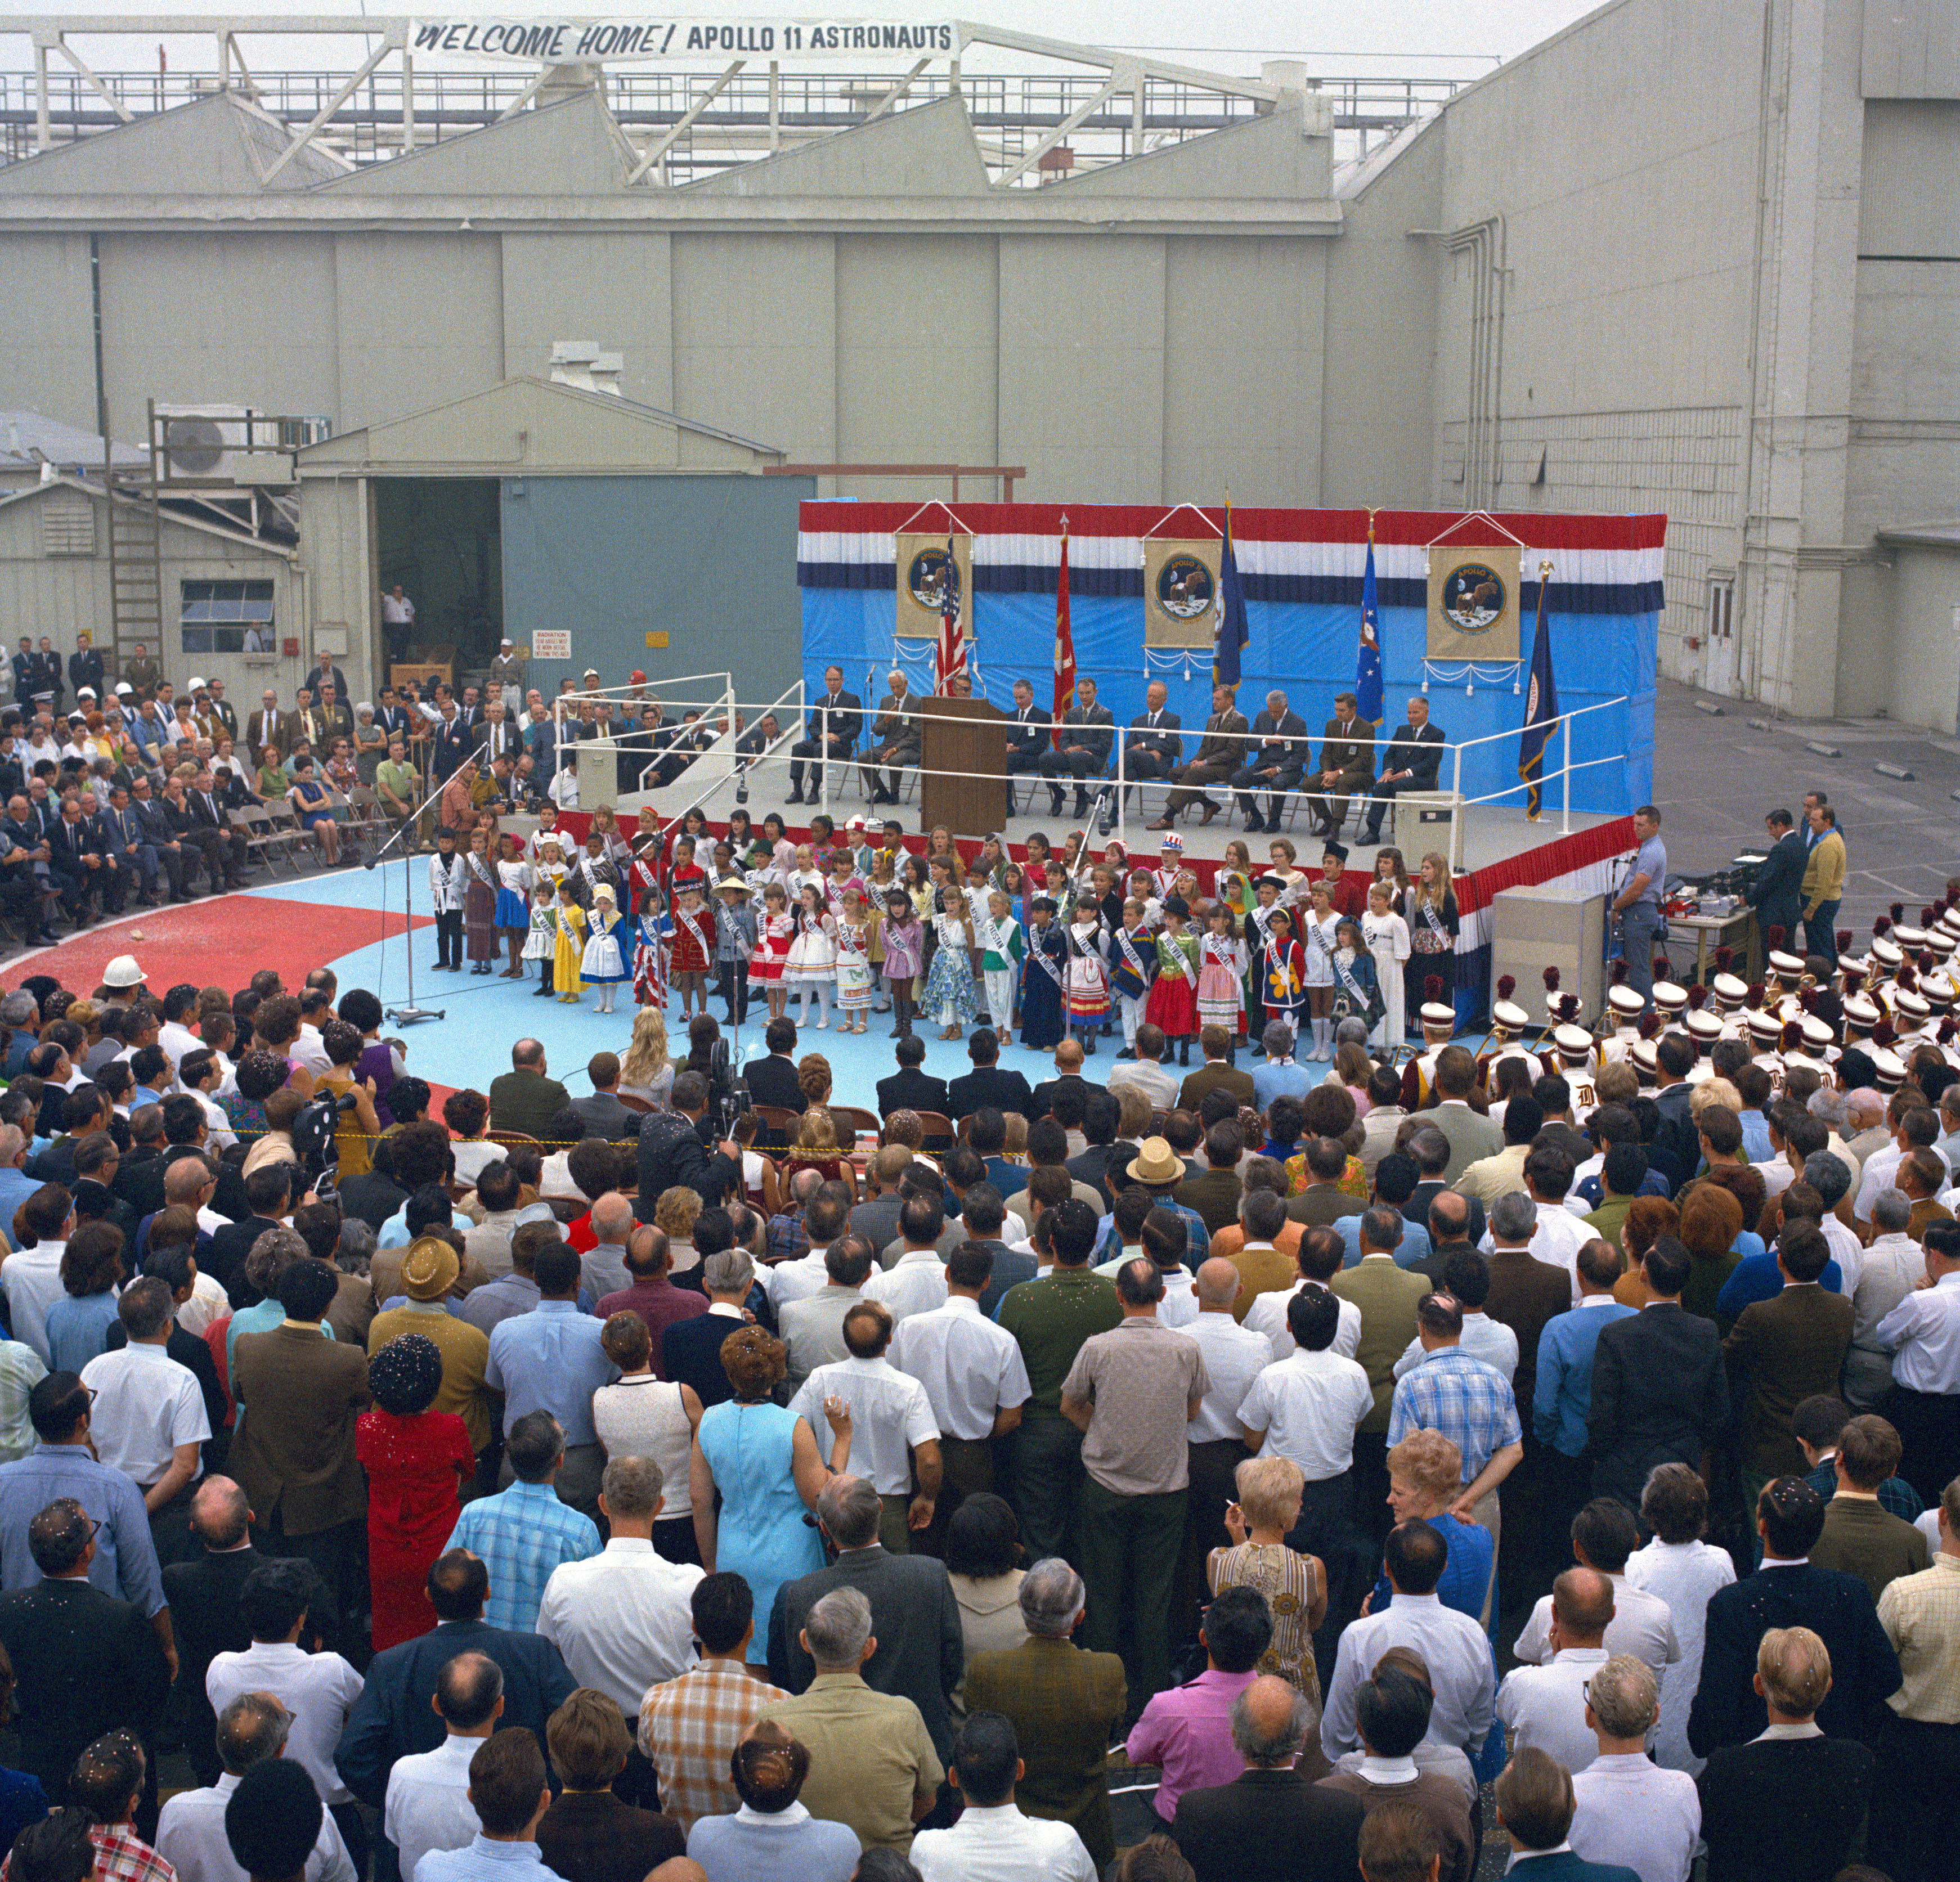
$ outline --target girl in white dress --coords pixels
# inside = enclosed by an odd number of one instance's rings
[[[1326,885],[1321,881],[1310,886],[1305,905],[1300,911],[1298,936],[1306,959],[1303,983],[1307,993],[1313,1043],[1308,1060],[1326,1061],[1332,1057],[1330,1010],[1334,985],[1333,957],[1337,942],[1338,921]]]
[[[837,966],[836,969],[840,1032],[865,1032],[873,1001],[873,976],[867,958],[870,927],[862,890],[854,884],[844,893],[844,914],[836,919]]]
[[[835,983],[837,955],[835,920],[826,911],[824,892],[820,878],[805,882],[800,892],[795,920],[797,928],[784,971],[783,985],[799,997],[798,1027],[809,1026],[809,1001],[813,992],[818,1003],[817,1029],[828,1028],[829,994]]]
[[[825,879],[822,872],[816,866],[813,852],[809,845],[801,845],[795,848],[794,866],[787,873],[785,879],[787,890],[794,904],[800,904],[803,888],[814,885],[822,895]]]
[[[1407,922],[1395,908],[1394,885],[1386,879],[1379,878],[1370,885],[1367,911],[1361,923],[1363,937],[1376,965],[1377,983],[1385,1004],[1385,1016],[1370,1035],[1370,1044],[1386,1047],[1392,1060],[1399,1054],[1404,1044],[1405,965],[1411,955],[1411,939]]]
[[[552,961],[555,946],[555,886],[541,879],[533,887],[528,933],[523,946],[521,959],[537,962],[541,965],[541,984],[536,990],[538,997],[547,996],[552,991]]]
[[[597,1012],[613,1012],[616,987],[629,977],[625,952],[628,932],[626,922],[617,914],[614,891],[603,882],[595,887],[587,937],[582,954],[581,968],[582,979],[599,987]]]

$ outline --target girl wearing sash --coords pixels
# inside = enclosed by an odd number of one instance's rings
[[[998,886],[987,895],[988,914],[979,925],[975,937],[982,950],[982,972],[989,1016],[1003,1044],[1011,1044],[1017,979],[1025,951],[1021,927],[1013,914],[1010,897]]]
[[[964,892],[950,877],[941,857],[932,859],[936,870],[945,877],[936,892],[934,930],[937,946],[920,1005],[928,1016],[937,1013],[942,1023],[941,1040],[963,1038],[964,1027],[972,1021],[977,1006],[969,954],[973,942],[972,921]]]
[[[530,924],[528,897],[533,878],[531,869],[523,859],[519,838],[507,833],[500,841],[501,854],[496,866],[498,887],[493,908],[493,924],[508,939],[509,963],[501,978],[523,978],[521,952],[527,938]]]
[[[627,909],[636,917],[646,906],[657,906],[662,847],[657,841],[644,844],[627,867],[625,879]]]
[[[1260,968],[1263,1003],[1268,1022],[1277,1018],[1287,1023],[1297,1041],[1307,1001],[1305,981],[1306,956],[1300,942],[1292,936],[1290,919],[1284,909],[1276,907],[1271,911],[1268,924],[1269,939],[1263,949]]]
[[[1301,911],[1300,942],[1306,961],[1304,977],[1312,1030],[1312,1047],[1308,1056],[1309,1061],[1329,1060],[1332,1057],[1330,1013],[1335,981],[1333,965],[1337,923],[1327,885],[1322,881],[1313,883],[1308,892],[1308,904]]]
[[[879,925],[885,976],[895,1016],[892,1038],[911,1035],[914,985],[923,967],[924,933],[911,891],[902,884],[888,891],[886,899],[886,914]]]
[[[807,844],[795,848],[793,867],[788,871],[785,881],[789,893],[800,906],[804,888],[815,886],[821,893],[824,879],[822,872],[816,867],[812,848]]]
[[[1252,901],[1247,910],[1242,934],[1248,959],[1247,987],[1249,1035],[1255,1038],[1262,1033],[1266,1020],[1270,1016],[1266,1009],[1265,950],[1274,937],[1273,917],[1280,907],[1281,883],[1278,877],[1269,873],[1257,877],[1252,885]]]
[[[590,932],[582,953],[581,968],[582,978],[600,987],[597,1011],[608,1013],[613,1011],[616,987],[628,978],[625,952],[630,944],[628,923],[617,913],[614,891],[603,882],[595,887],[593,904],[589,921]]]
[[[1422,857],[1419,879],[1410,885],[1408,920],[1411,951],[1404,971],[1405,1017],[1414,1016],[1424,998],[1424,982],[1431,975],[1440,975],[1446,987],[1454,984],[1453,955],[1459,931],[1459,912],[1449,880],[1449,864],[1441,854],[1432,852]]]
[[[673,927],[673,917],[663,911],[656,896],[646,899],[633,924],[632,975],[635,1003],[642,1006],[665,1009],[669,981],[669,961]]]
[[[1134,894],[1124,904],[1122,922],[1110,933],[1108,950],[1112,989],[1118,1003],[1125,1044],[1119,1057],[1134,1059],[1136,1032],[1141,1019],[1156,963],[1156,949],[1144,901]]]
[[[1157,937],[1157,973],[1146,1005],[1144,1017],[1179,1045],[1180,1065],[1188,1066],[1190,1044],[1198,1029],[1196,983],[1200,966],[1199,938],[1188,932],[1189,905],[1182,897],[1172,895],[1163,904],[1164,931]]]
[[[558,885],[558,899],[554,908],[554,948],[552,985],[561,1003],[578,1003],[584,990],[581,968],[587,926],[586,914],[574,898],[572,879],[569,876]]]
[[[522,960],[536,960],[540,963],[541,981],[536,997],[546,997],[552,992],[552,965],[555,939],[555,888],[546,882],[538,881],[532,890],[527,934],[522,949]]]
[[[1369,889],[1368,911],[1361,924],[1363,941],[1371,955],[1385,1009],[1382,1019],[1370,1041],[1387,1047],[1392,1063],[1402,1051],[1405,1039],[1405,974],[1412,951],[1408,924],[1394,907],[1395,890],[1392,879],[1379,875]]]
[[[489,975],[492,971],[496,955],[495,914],[499,880],[492,862],[488,831],[480,825],[471,832],[465,863],[463,911],[466,952],[473,975]]]
[[[788,911],[787,894],[782,883],[772,879],[762,889],[763,911],[750,969],[750,979],[765,990],[770,1018],[782,1018],[788,997],[782,980],[796,926]]]
[[[708,973],[715,946],[712,920],[704,908],[699,877],[684,879],[676,873],[676,897],[667,977],[668,984],[679,993],[681,1016],[688,1017],[695,1004],[705,1014]]]
[[[865,1032],[873,1001],[873,980],[867,953],[871,927],[862,890],[854,881],[845,894],[845,913],[836,920],[837,989],[840,1032]]]
[[[819,1013],[816,1029],[828,1028],[829,995],[836,978],[835,923],[826,911],[824,893],[820,879],[805,882],[800,889],[795,917],[796,932],[785,965],[783,979],[785,987],[799,995],[798,1026],[808,1027],[810,997],[816,995]]]
[[[1022,1045],[1036,1051],[1049,1051],[1064,1038],[1063,992],[1068,958],[1068,942],[1055,917],[1057,904],[1051,896],[1039,893],[1032,898],[1022,990]]]
[[[1350,917],[1337,920],[1335,946],[1332,961],[1335,982],[1334,1002],[1346,1009],[1343,1014],[1367,1019],[1379,997],[1379,986],[1374,959],[1366,946],[1360,924]]]
[[[827,909],[834,919],[842,920],[847,914],[848,898],[863,891],[864,885],[857,873],[853,857],[848,848],[839,848],[832,854],[829,875],[824,885]]]
[[[1102,951],[1103,924],[1097,896],[1091,891],[1083,891],[1077,899],[1074,921],[1067,927],[1068,965],[1064,991],[1069,1029],[1078,1036],[1086,1056],[1095,1054],[1096,1038],[1107,1019],[1109,1009],[1107,965]]]
[[[1208,932],[1201,937],[1196,1001],[1200,1025],[1218,1025],[1239,1038],[1245,1033],[1242,978],[1245,960],[1230,908],[1220,902],[1209,911]],[[1234,1056],[1228,1051],[1228,1063],[1235,1063]]]
[[[864,876],[869,941],[867,958],[872,973],[874,992],[873,1012],[890,1010],[889,993],[883,987],[884,962],[882,911],[886,908],[889,892],[897,884],[893,853],[880,846],[872,848],[870,872]]]

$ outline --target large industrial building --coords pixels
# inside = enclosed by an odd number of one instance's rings
[[[223,673],[240,698],[331,651],[367,685],[382,661],[379,591],[399,580],[416,597],[424,633],[480,663],[501,635],[570,628],[577,663],[682,674],[731,666],[746,696],[774,696],[791,666],[796,501],[806,496],[946,495],[946,478],[839,475],[832,466],[963,466],[969,495],[1061,501],[1414,507],[1667,513],[1662,672],[1800,715],[1876,711],[1952,733],[1960,690],[1960,11],[1948,0],[1617,0],[1472,86],[1383,110],[1293,65],[1239,78],[957,26],[813,78],[787,49],[745,46],[649,69],[557,38],[468,91],[440,29],[369,20],[374,57],[309,89],[236,54],[264,22],[199,22],[224,52],[196,93],[96,72],[75,21],[18,22],[0,188],[1,408],[144,447],[154,407],[250,409],[288,421],[245,453],[250,501],[123,480],[113,500],[68,469],[10,498],[0,535],[0,605],[19,626],[132,637],[145,604],[113,567],[80,580],[74,564],[151,542],[116,519],[151,497],[208,526],[159,551],[153,614],[167,661]],[[271,633],[218,634],[189,612],[215,555],[276,594]],[[1045,85],[982,75],[983,51],[1074,75]],[[599,349],[581,388],[553,383],[550,361],[570,341]]]

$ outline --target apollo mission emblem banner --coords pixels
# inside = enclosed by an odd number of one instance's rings
[[[946,612],[947,583],[951,582],[962,633],[970,641],[972,634],[971,589],[972,539],[970,534],[956,532],[950,537],[953,555],[950,564],[947,532],[897,532],[896,536],[896,635],[902,639],[938,639]]]
[[[1144,564],[1144,645],[1151,648],[1211,647],[1215,639],[1220,540],[1215,536],[1206,539],[1146,539],[1143,543]]]
[[[1515,663],[1519,659],[1519,595],[1521,552],[1513,542],[1490,545],[1438,545],[1428,551],[1429,596],[1427,657],[1431,660],[1497,663]]]
[[[922,59],[953,56],[959,47],[953,22],[944,19],[845,20],[770,15],[728,20],[666,17],[502,17],[494,14],[480,18],[417,18],[410,27],[407,49],[420,60],[512,61],[539,65],[625,62],[696,69],[704,62],[752,59],[803,68],[824,67],[856,72],[908,66]]]

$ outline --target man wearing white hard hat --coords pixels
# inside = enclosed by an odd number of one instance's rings
[[[123,992],[146,984],[147,975],[132,955],[123,954],[112,958],[103,968],[100,984],[111,991]]]

